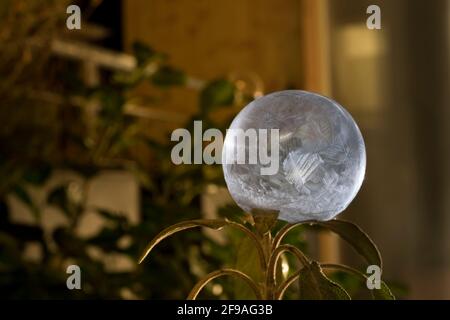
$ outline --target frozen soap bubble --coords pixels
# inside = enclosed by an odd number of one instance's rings
[[[365,174],[366,158],[364,142],[360,131],[350,114],[335,101],[317,94],[298,90],[287,90],[273,93],[257,99],[250,103],[236,116],[227,132],[223,148],[222,159],[224,175],[229,190],[233,198],[241,208],[250,213],[253,209],[279,211],[279,219],[293,223],[308,220],[330,220],[347,207],[356,195],[361,186]],[[266,170],[271,166],[273,170]]]

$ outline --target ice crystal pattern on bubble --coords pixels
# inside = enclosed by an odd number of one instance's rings
[[[223,163],[223,167],[225,179],[230,193],[239,206],[248,212],[253,209],[280,210],[280,219],[290,222],[297,222],[311,219],[320,220],[329,220],[346,208],[353,199],[361,186],[365,171],[366,158],[363,138],[356,124],[348,112],[336,102],[319,95],[303,91],[291,90],[273,93],[255,100],[243,109],[232,122],[230,129],[279,129],[279,169],[275,175],[261,175],[260,164]],[[233,145],[227,135],[223,150],[223,157],[232,150]],[[244,146],[248,152],[248,145]]]

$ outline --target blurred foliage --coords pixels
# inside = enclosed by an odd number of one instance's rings
[[[186,84],[187,75],[169,64],[166,55],[138,42],[133,46],[138,65],[132,72],[104,72],[100,86],[94,88],[85,86],[80,76],[78,63],[55,58],[50,52],[51,42],[63,28],[67,1],[15,1],[0,3],[0,13],[7,18],[0,20],[0,138],[0,298],[105,298],[179,299],[185,297],[197,278],[212,268],[235,263],[231,251],[199,232],[186,233],[167,241],[152,256],[152,262],[137,265],[137,260],[145,245],[160,229],[178,220],[197,218],[201,216],[200,199],[206,185],[223,183],[220,167],[188,166],[174,166],[170,160],[171,143],[158,143],[145,134],[139,119],[125,114],[125,104],[136,95],[134,89],[145,82],[157,88],[165,89]],[[108,169],[129,171],[138,179],[140,186],[140,222],[137,226],[130,223],[121,212],[111,212],[98,208],[88,208],[85,202],[85,186],[78,181],[68,181],[62,185],[52,186],[44,203],[35,203],[29,190],[47,188],[56,171],[63,170],[77,173],[86,182]],[[226,80],[213,81],[200,91],[201,112],[192,118],[199,119],[218,106],[226,107],[233,104],[234,85]],[[86,238],[79,236],[77,229],[86,212],[93,210],[107,222],[99,233]],[[66,266],[77,263],[82,271],[82,290],[68,290],[66,286]],[[57,209],[67,223],[48,232],[41,211],[49,207]],[[33,215],[33,220],[28,223],[14,221],[10,208],[12,198],[19,200]],[[113,254],[124,256],[134,263],[134,269],[126,272],[114,272],[105,256]],[[85,110],[94,103],[100,106],[93,124],[88,123]],[[39,252],[38,259],[29,259],[25,254],[31,246]],[[213,297],[211,291],[207,291],[206,297]],[[138,152],[149,156],[139,158]]]

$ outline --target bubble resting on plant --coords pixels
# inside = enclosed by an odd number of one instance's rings
[[[240,207],[249,213],[252,209],[273,210],[280,210],[280,219],[290,222],[297,222],[311,219],[320,220],[329,220],[344,210],[354,198],[362,183],[365,171],[366,159],[364,141],[356,124],[348,112],[335,102],[317,94],[295,90],[289,90],[274,93],[255,100],[244,108],[232,122],[230,129],[279,129],[279,171],[274,175],[261,175],[260,164],[240,164],[223,162],[223,169],[226,182],[231,195]],[[223,158],[232,151],[233,144],[226,137],[223,150]],[[244,146],[248,153],[248,143]]]

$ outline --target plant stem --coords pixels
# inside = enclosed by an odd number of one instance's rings
[[[232,269],[220,269],[222,270],[213,271],[207,275],[195,285],[189,294],[187,298],[189,300],[195,300],[200,292],[203,288],[205,286],[211,281],[219,277],[226,275],[235,276],[242,279],[248,284],[255,294],[256,298],[259,300],[263,299],[260,289],[256,283],[249,276],[238,270]]]

